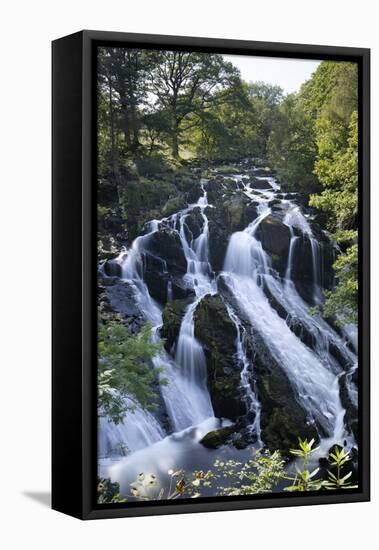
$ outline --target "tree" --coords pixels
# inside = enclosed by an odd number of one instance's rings
[[[250,82],[247,86],[247,91],[252,108],[255,113],[257,128],[257,134],[259,138],[258,144],[260,156],[267,157],[267,149],[268,141],[271,131],[278,120],[279,114],[279,106],[282,102],[284,98],[283,91],[279,86],[269,84],[262,82]]]
[[[197,154],[204,159],[235,160],[243,157],[256,155],[258,151],[258,126],[256,114],[250,101],[246,84],[237,81],[234,85],[218,92],[214,95],[214,100],[208,109],[199,114],[200,122],[194,135]]]
[[[311,118],[303,109],[296,95],[292,94],[287,96],[280,106],[277,117],[270,133],[267,147],[269,163],[277,170],[282,186],[290,191],[300,191],[309,194],[319,189],[319,185],[313,171],[317,152],[313,122]]]
[[[147,76],[152,67],[152,53],[146,50],[136,49],[103,47],[99,50],[98,63],[99,85],[110,98],[109,118],[113,117],[112,109],[117,108],[119,115],[118,122],[123,133],[126,149],[130,153],[134,154],[140,146],[139,135],[140,124],[139,109],[147,100],[148,86],[148,80]]]
[[[148,324],[143,327],[138,335],[131,335],[127,327],[118,321],[109,321],[105,324],[100,321],[98,325],[98,402],[100,413],[109,416],[115,423],[119,423],[129,408],[134,407],[126,403],[138,403],[145,408],[153,408],[156,395],[153,389],[153,385],[159,383],[167,383],[165,379],[160,377],[162,369],[154,369],[151,364],[152,358],[162,350],[162,344],[151,342],[151,328]]]
[[[221,55],[209,54],[165,51],[156,53],[154,67],[151,73],[151,90],[156,96],[156,109],[164,110],[168,114],[170,122],[170,134],[172,155],[175,159],[179,158],[179,149],[182,134],[199,123],[199,116],[213,101],[215,92],[229,85],[239,78],[239,74],[232,64],[224,61]]]

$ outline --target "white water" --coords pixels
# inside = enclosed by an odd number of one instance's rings
[[[247,357],[245,348],[246,344],[245,340],[246,332],[238,317],[229,305],[227,305],[228,313],[236,328],[237,334],[236,344],[237,356],[242,367],[241,370],[241,390],[246,403],[248,413],[252,413],[254,419],[250,427],[250,431],[256,435],[257,441],[259,448],[263,448],[263,443],[261,437],[261,406],[255,390],[255,385],[253,379],[253,366]]]
[[[260,223],[271,212],[266,203],[262,202],[259,207],[259,216],[244,231],[235,233],[231,237],[225,260],[223,277],[241,309],[254,327],[260,334],[278,364],[283,368],[296,391],[297,398],[307,413],[309,423],[316,425],[328,439],[340,442],[346,437],[343,421],[345,412],[340,401],[338,379],[341,369],[335,374],[329,365],[336,362],[329,357],[323,357],[329,361],[324,361],[312,350],[307,347],[291,330],[286,321],[280,317],[272,307],[263,289],[263,280],[277,300],[285,306],[287,311],[293,310],[302,320],[306,320],[313,330],[319,322],[317,337],[325,338],[325,344],[320,343],[320,351],[327,355],[327,337],[333,332],[324,321],[312,319],[307,306],[298,294],[290,279],[295,239],[292,226],[300,227],[311,236],[311,228],[297,207],[291,216],[287,216],[284,222],[291,226],[292,238],[284,285],[272,273],[268,256],[255,236]]]
[[[207,371],[204,350],[195,336],[194,314],[198,305],[206,295],[217,293],[217,286],[208,257],[209,223],[205,212],[208,205],[206,189],[203,181],[203,195],[195,204],[167,218],[150,222],[146,234],[137,238],[128,251],[121,253],[118,260],[122,267],[123,278],[133,287],[136,301],[153,326],[152,339],[157,341],[162,323],[162,308],[150,295],[143,277],[143,253],[148,252],[151,236],[163,226],[178,233],[187,263],[187,271],[183,279],[188,287],[193,289],[195,297],[184,313],[177,341],[171,355],[163,351],[153,359],[154,367],[164,369],[162,376],[168,380],[168,384],[160,389],[173,435],[168,435],[153,415],[139,408],[133,413],[128,413],[123,423],[117,426],[105,419],[100,419],[99,440],[99,457],[119,455],[116,463],[112,461],[104,463],[106,474],[126,487],[135,471],[166,471],[188,461],[187,453],[204,461],[207,452],[198,442],[209,431],[226,423],[215,418],[207,386]],[[339,398],[339,379],[344,372],[329,351],[329,345],[335,345],[351,367],[348,376],[348,391],[353,402],[357,403],[357,391],[351,380],[356,364],[355,354],[348,349],[344,339],[336,334],[320,316],[309,314],[309,305],[300,297],[292,280],[292,268],[294,264],[299,231],[310,240],[312,253],[313,293],[314,303],[321,303],[321,252],[310,225],[300,208],[290,200],[282,200],[286,213],[283,221],[290,227],[291,239],[284,280],[272,268],[270,259],[256,236],[260,224],[271,212],[268,203],[280,188],[274,178],[262,177],[270,185],[267,190],[254,190],[251,183],[243,183],[241,175],[234,179],[242,185],[244,194],[258,203],[258,217],[245,230],[233,234],[230,238],[222,275],[244,316],[261,336],[276,362],[286,373],[295,391],[297,399],[307,413],[309,423],[317,426],[323,437],[322,449],[327,449],[330,444],[343,441],[347,436],[343,421],[345,412]],[[261,409],[254,382],[254,367],[246,356],[245,331],[236,311],[226,302],[229,315],[236,328],[236,360],[241,369],[241,393],[253,420],[250,428],[256,435],[258,444],[262,446],[261,433]],[[186,228],[186,218],[194,208],[199,208],[203,222],[200,235],[192,241]],[[294,322],[300,323],[315,339],[314,350],[304,344],[291,329]],[[288,313],[286,319],[281,318],[271,305],[266,294],[267,290]],[[347,339],[354,341],[354,327],[346,327]],[[173,300],[173,289],[170,281],[167,288],[167,301]],[[125,459],[119,459],[125,452],[130,453]]]
[[[113,455],[125,454],[136,451],[152,444],[160,440],[165,436],[164,432],[159,424],[152,414],[142,408],[136,403],[126,400],[126,405],[135,407],[133,412],[126,414],[122,422],[116,425],[105,417],[100,417],[99,422],[100,424],[98,446],[98,451],[99,457],[105,458]]]

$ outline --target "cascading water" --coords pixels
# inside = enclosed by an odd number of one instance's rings
[[[124,455],[130,452],[133,452],[153,444],[162,439],[165,435],[163,430],[152,414],[140,407],[137,403],[126,400],[128,406],[132,407],[130,413],[126,414],[122,422],[116,425],[105,417],[100,417],[98,448],[98,455],[103,458],[111,456]]]
[[[264,292],[263,283],[268,286],[271,292],[281,303],[285,302],[287,312],[293,311],[310,321],[309,309],[297,293],[293,284],[289,279],[291,272],[291,249],[286,273],[287,277],[284,287],[270,268],[270,260],[255,235],[263,219],[271,213],[266,201],[262,201],[258,208],[259,216],[243,231],[232,234],[225,259],[223,277],[239,306],[254,327],[264,339],[273,356],[285,371],[296,391],[299,401],[307,412],[309,422],[316,425],[321,432],[334,441],[342,442],[345,436],[343,420],[345,412],[340,401],[338,377],[341,371],[333,372],[330,366],[336,363],[328,355],[329,363],[324,362],[293,333],[285,320],[281,318],[273,308]],[[292,219],[292,224],[297,225],[311,235],[310,226],[302,216],[297,206],[295,215]],[[325,322],[318,320],[319,325],[318,336],[323,336],[323,330],[331,336],[332,331]],[[313,320],[310,324],[315,327],[317,321]],[[288,216],[285,221],[288,225],[291,220]],[[321,345],[321,351],[325,351],[326,346]],[[292,290],[288,294],[288,286]],[[292,239],[295,238],[292,230]]]
[[[245,330],[238,317],[229,305],[227,305],[228,313],[236,328],[237,334],[236,344],[237,358],[241,365],[241,388],[249,416],[253,418],[249,427],[250,431],[255,434],[259,448],[263,447],[263,443],[261,437],[261,406],[255,390],[253,378],[252,366],[246,354],[245,347]]]
[[[240,372],[241,397],[245,402],[251,430],[255,435],[259,447],[264,446],[261,433],[261,406],[255,384],[254,366],[246,354],[247,324],[260,335],[276,363],[284,371],[294,390],[298,402],[306,412],[308,423],[319,430],[324,451],[332,443],[342,443],[347,437],[344,421],[345,411],[340,398],[340,379],[345,374],[347,391],[352,402],[357,406],[357,393],[353,378],[358,363],[351,342],[356,346],[355,327],[344,327],[339,334],[319,315],[310,313],[309,306],[299,294],[293,280],[294,267],[300,238],[309,239],[312,256],[313,302],[322,305],[322,250],[299,206],[291,199],[280,199],[284,213],[283,222],[290,230],[290,242],[286,267],[283,278],[273,269],[271,260],[259,239],[260,227],[265,218],[274,213],[268,203],[281,191],[278,182],[272,177],[258,177],[260,188],[255,190],[253,180],[248,181],[242,176],[235,176],[236,192],[242,193],[257,205],[257,218],[245,228],[231,235],[224,261],[223,272],[218,275],[226,284],[233,299],[222,295],[229,317],[236,328],[235,360]],[[138,407],[126,415],[124,422],[117,426],[105,418],[99,418],[99,457],[119,456],[120,461],[105,472],[126,487],[134,472],[156,468],[161,471],[186,465],[191,457],[199,456],[206,462],[204,448],[197,443],[206,433],[229,423],[215,417],[207,385],[207,364],[202,344],[196,339],[194,316],[198,306],[205,296],[218,294],[218,282],[208,258],[209,236],[208,204],[206,182],[201,181],[202,195],[197,202],[166,218],[150,221],[145,234],[136,238],[128,251],[123,251],[116,260],[121,266],[123,280],[133,287],[136,302],[152,326],[152,341],[158,341],[162,320],[162,308],[151,296],[144,278],[144,255],[149,254],[153,234],[164,228],[178,235],[187,265],[183,283],[194,292],[194,299],[185,309],[176,341],[170,353],[163,351],[153,358],[153,366],[163,370],[162,376],[169,382],[160,388],[168,421],[165,430],[155,415]],[[203,224],[198,236],[194,239],[186,221],[196,208]],[[167,280],[167,302],[174,301],[173,283]],[[302,339],[299,329],[312,337]],[[346,366],[344,371],[341,367],[341,360]]]

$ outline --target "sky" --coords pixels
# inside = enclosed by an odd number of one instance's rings
[[[297,92],[304,81],[308,79],[321,62],[316,60],[289,59],[283,58],[261,57],[246,56],[224,55],[223,58],[229,61],[239,68],[243,80],[250,82],[262,81],[266,83],[277,84],[287,93]]]

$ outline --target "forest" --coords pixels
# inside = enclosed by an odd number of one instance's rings
[[[97,121],[98,301],[99,503],[269,492],[354,488],[356,482],[358,425],[356,335],[358,307],[358,66],[348,62],[323,61],[297,93],[287,94],[276,84],[244,81],[237,67],[218,54],[102,47],[98,49]]]

